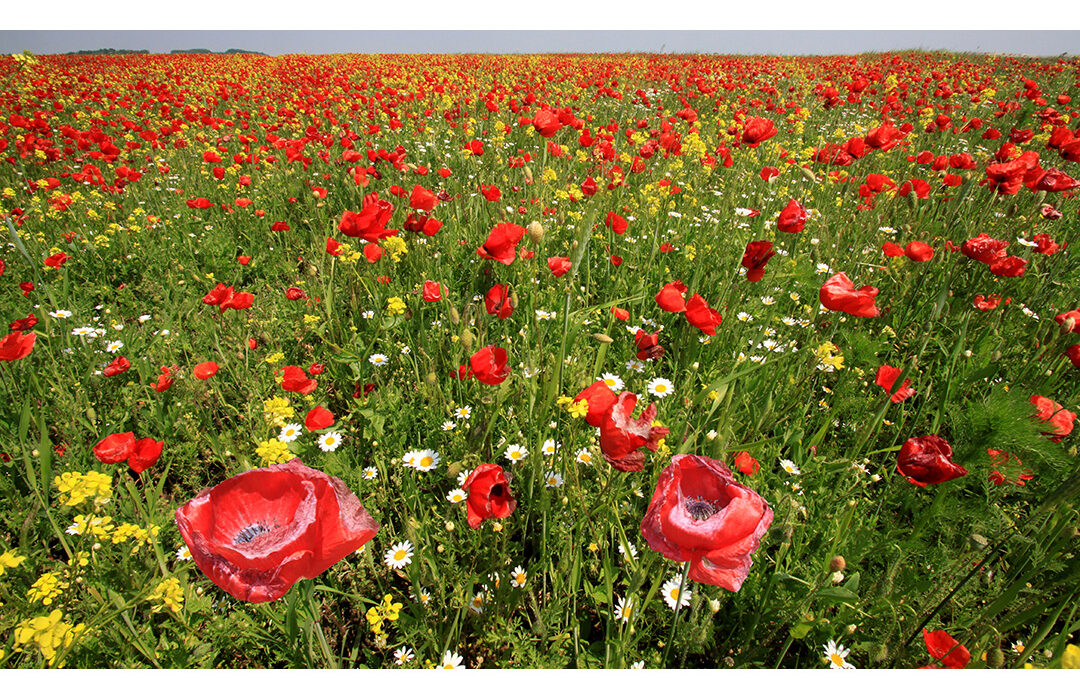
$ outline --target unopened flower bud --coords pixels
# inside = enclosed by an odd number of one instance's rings
[[[831,572],[838,572],[843,571],[846,567],[846,561],[844,557],[839,555],[835,555],[830,561],[829,568]]]
[[[455,324],[460,323],[460,316],[458,312],[454,307],[450,307],[449,312],[450,320]]]
[[[465,330],[460,337],[460,341],[462,346],[466,351],[470,351],[473,346],[475,339],[475,337],[470,330]]]
[[[543,226],[537,221],[532,221],[527,228],[527,234],[530,240],[534,244],[539,244],[543,237],[545,232]]]
[[[594,333],[592,335],[593,339],[605,344],[610,344],[614,341],[611,337],[603,333]]]

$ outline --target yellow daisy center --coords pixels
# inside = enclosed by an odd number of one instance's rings
[[[394,553],[394,560],[399,561],[403,560],[407,554],[405,550],[399,550]]]

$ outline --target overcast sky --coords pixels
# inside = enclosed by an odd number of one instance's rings
[[[13,53],[27,49],[39,55],[103,48],[147,49],[154,53],[167,53],[175,49],[203,48],[218,51],[234,48],[258,51],[273,55],[296,53],[522,53],[577,52],[654,52],[800,55],[813,54],[843,54],[916,48],[993,53],[1009,53],[1048,56],[1080,54],[1080,31],[958,31],[954,30],[900,31],[877,30],[861,31],[820,30],[816,31],[606,31],[586,30],[564,31],[469,30],[437,31],[16,31],[0,31],[0,53]]]

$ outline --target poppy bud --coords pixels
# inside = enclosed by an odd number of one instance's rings
[[[455,308],[451,307],[449,310],[449,315],[452,322],[456,324],[460,323],[460,316]]]
[[[843,556],[837,555],[830,560],[829,568],[831,572],[838,572],[843,571],[846,567],[846,562]]]
[[[545,232],[542,225],[537,221],[532,221],[527,228],[528,237],[533,244],[540,244]]]
[[[804,177],[809,180],[813,182],[818,182],[817,177],[815,173],[810,169],[805,167],[801,167],[800,169]]]
[[[433,372],[429,372],[425,378],[425,382],[430,385],[434,385],[437,384],[437,375]]]
[[[460,341],[463,348],[467,351],[471,350],[475,340],[475,337],[471,331],[465,330],[460,337]]]
[[[611,344],[614,340],[609,336],[602,333],[596,333],[591,336],[596,340],[605,344]]]
[[[1004,663],[1004,655],[1002,651],[999,647],[990,650],[987,655],[987,665],[992,668],[1002,668]]]

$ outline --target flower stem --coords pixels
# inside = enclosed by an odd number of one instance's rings
[[[681,603],[686,583],[691,562],[688,561],[683,567],[676,599],[675,610],[675,615],[672,626],[664,652],[661,667],[667,668],[668,657],[672,647],[680,618],[682,606]]]

